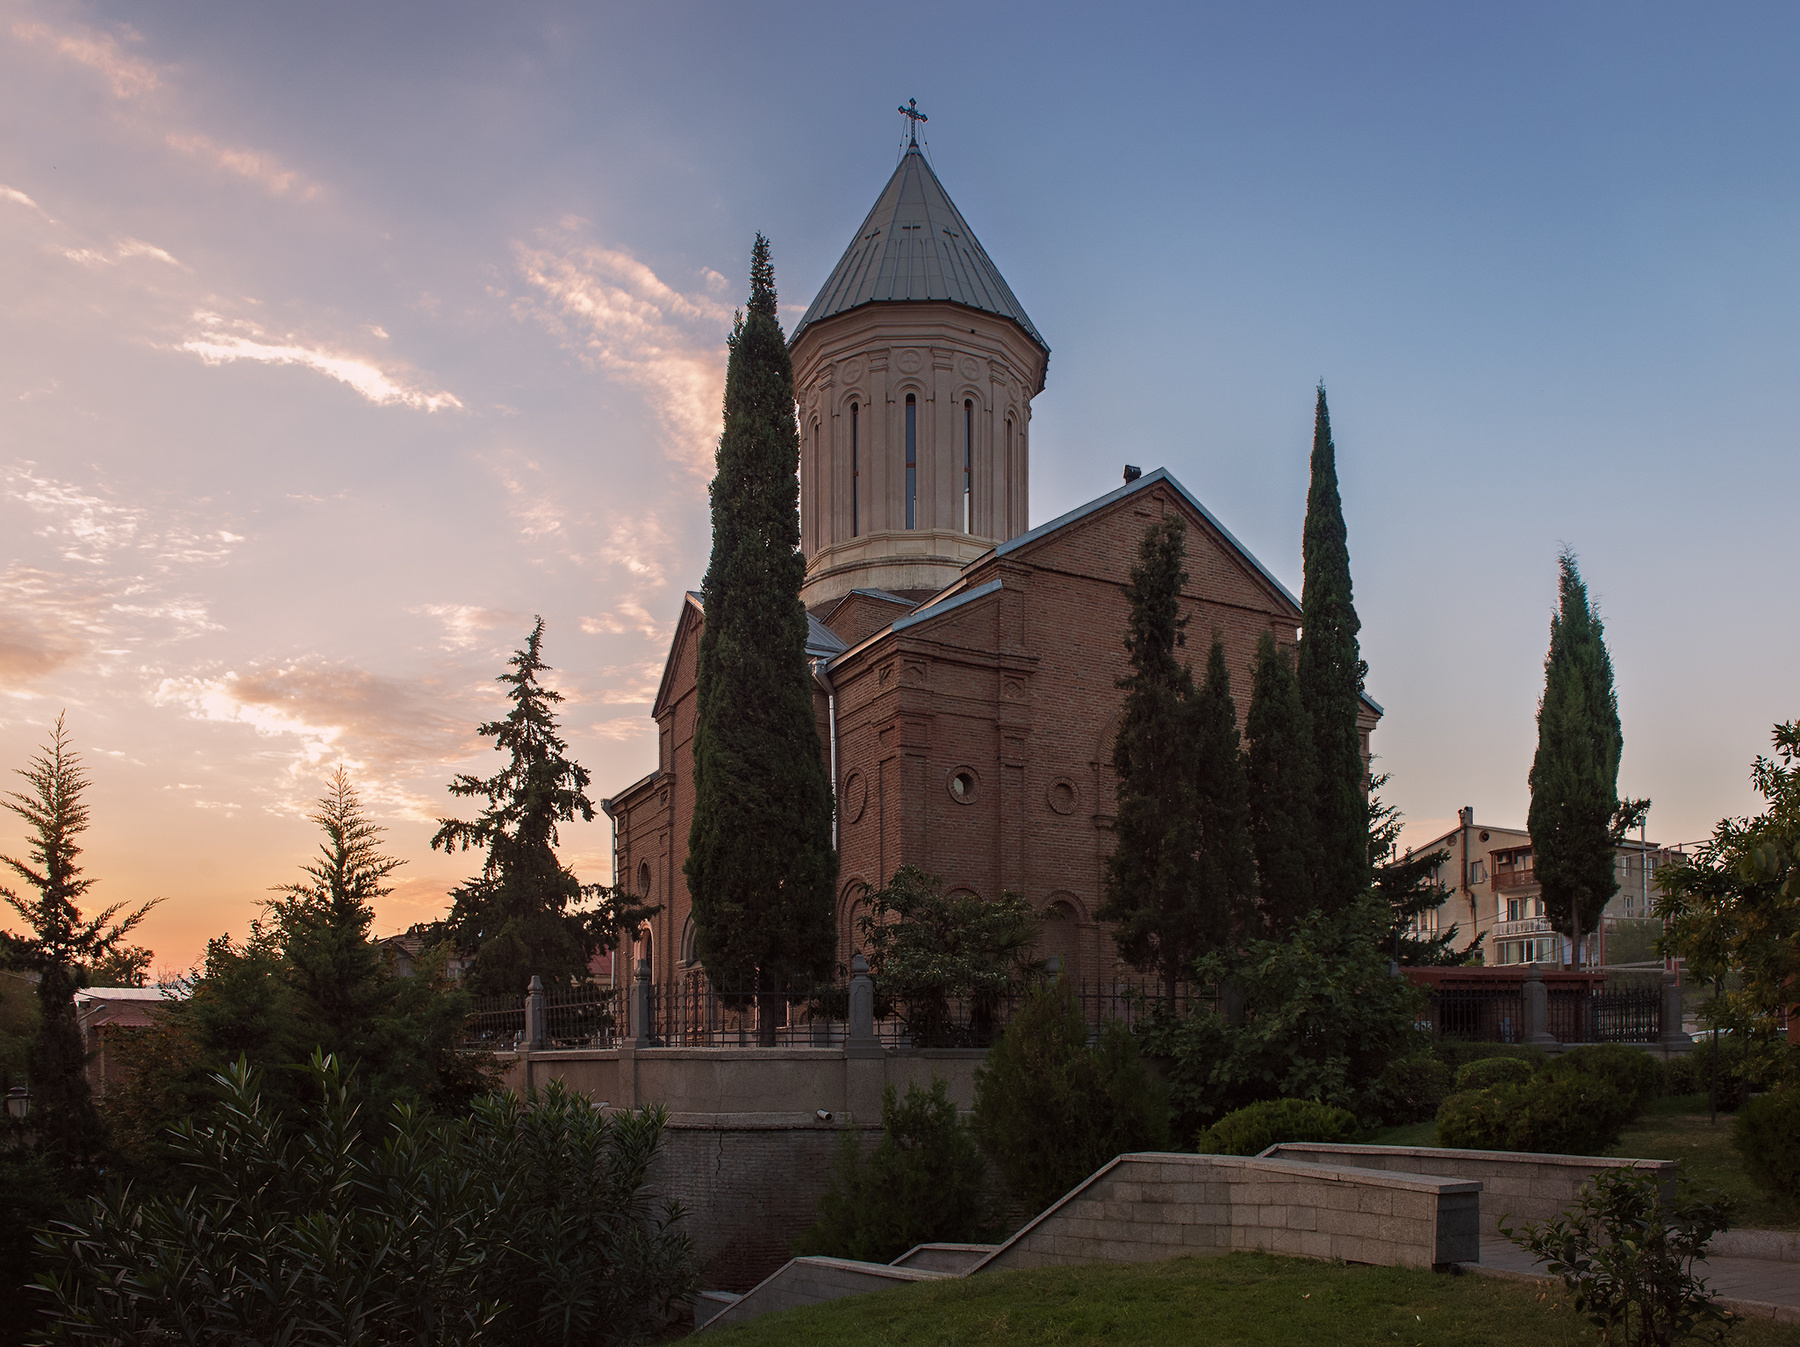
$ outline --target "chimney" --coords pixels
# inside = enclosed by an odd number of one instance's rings
[[[1124,482],[1128,484],[1139,479],[1143,475],[1140,467],[1133,465],[1127,464],[1124,466],[1123,477]]]
[[[1474,827],[1474,811],[1472,806],[1466,806],[1459,811],[1459,822],[1461,827],[1466,828]]]

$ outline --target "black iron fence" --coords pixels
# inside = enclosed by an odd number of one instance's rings
[[[1547,1031],[1559,1044],[1608,1043],[1655,1043],[1663,1037],[1664,996],[1661,987],[1587,988],[1546,986]],[[1439,986],[1432,988],[1428,1013],[1428,1026],[1433,1036],[1471,1041],[1513,1043],[1526,1041],[1524,994],[1521,986]]]
[[[514,1049],[524,1039],[526,1026],[524,997],[472,997],[472,1009],[465,1022],[462,1040],[463,1046],[484,1048],[497,1051]]]
[[[1523,995],[1517,987],[1477,987],[1441,986],[1433,989],[1428,1014],[1429,1027],[1434,1038],[1450,1038],[1478,1042],[1514,1043],[1523,1041]]]
[[[1653,1043],[1662,1037],[1663,994],[1660,987],[1628,987],[1617,989],[1549,991],[1549,1032],[1561,1043]]]
[[[670,984],[641,984],[615,988],[586,985],[543,993],[543,1025],[538,1031],[542,1048],[608,1048],[639,1039],[639,1026],[631,1023],[633,1005],[646,1011],[642,1039],[657,1047],[843,1047],[849,1040],[850,983],[838,982],[785,993],[762,993],[752,985],[722,993],[701,974]],[[990,1047],[1022,1003],[1025,991],[1017,986],[996,996],[885,997],[876,985],[872,1036],[883,1046],[939,1048]],[[1172,1003],[1161,985],[1144,982],[1086,979],[1069,981],[1070,991],[1094,1035],[1110,1019],[1134,1024],[1161,1011],[1185,1012],[1202,1003],[1212,1004],[1212,990],[1179,985]],[[464,1034],[464,1045],[505,1051],[525,1044],[528,1035],[527,997],[478,998]]]

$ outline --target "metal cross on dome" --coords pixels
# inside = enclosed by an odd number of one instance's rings
[[[929,120],[927,115],[917,110],[916,99],[909,99],[908,104],[897,109],[900,114],[909,119],[910,127],[910,144],[915,147],[918,143],[917,134],[918,124]]]

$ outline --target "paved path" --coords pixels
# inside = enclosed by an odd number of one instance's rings
[[[1767,1260],[1739,1257],[1717,1257],[1696,1265],[1697,1273],[1706,1278],[1713,1296],[1746,1313],[1759,1313],[1757,1306],[1775,1307],[1778,1322],[1800,1323],[1800,1262]],[[1532,1256],[1500,1236],[1484,1236],[1480,1248],[1481,1268],[1519,1275],[1549,1276]]]

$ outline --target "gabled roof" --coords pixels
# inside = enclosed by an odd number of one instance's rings
[[[947,194],[918,146],[907,149],[871,212],[792,334],[790,344],[811,323],[874,302],[947,301],[1013,320],[1047,355],[1049,348]]]
[[[674,665],[674,649],[681,639],[685,625],[691,620],[704,621],[704,594],[699,591],[686,591],[682,611],[671,639],[670,655],[665,658],[664,669],[652,707],[652,716],[659,712],[669,691]],[[843,652],[848,643],[808,612],[808,632],[805,650],[810,659],[827,659]]]
[[[1059,517],[1015,537],[991,550],[991,556],[1004,556],[1023,548],[1058,530],[1129,496],[1160,483],[1167,483],[1247,561],[1269,586],[1298,611],[1301,604],[1270,571],[1195,497],[1165,468],[1159,468]]]

